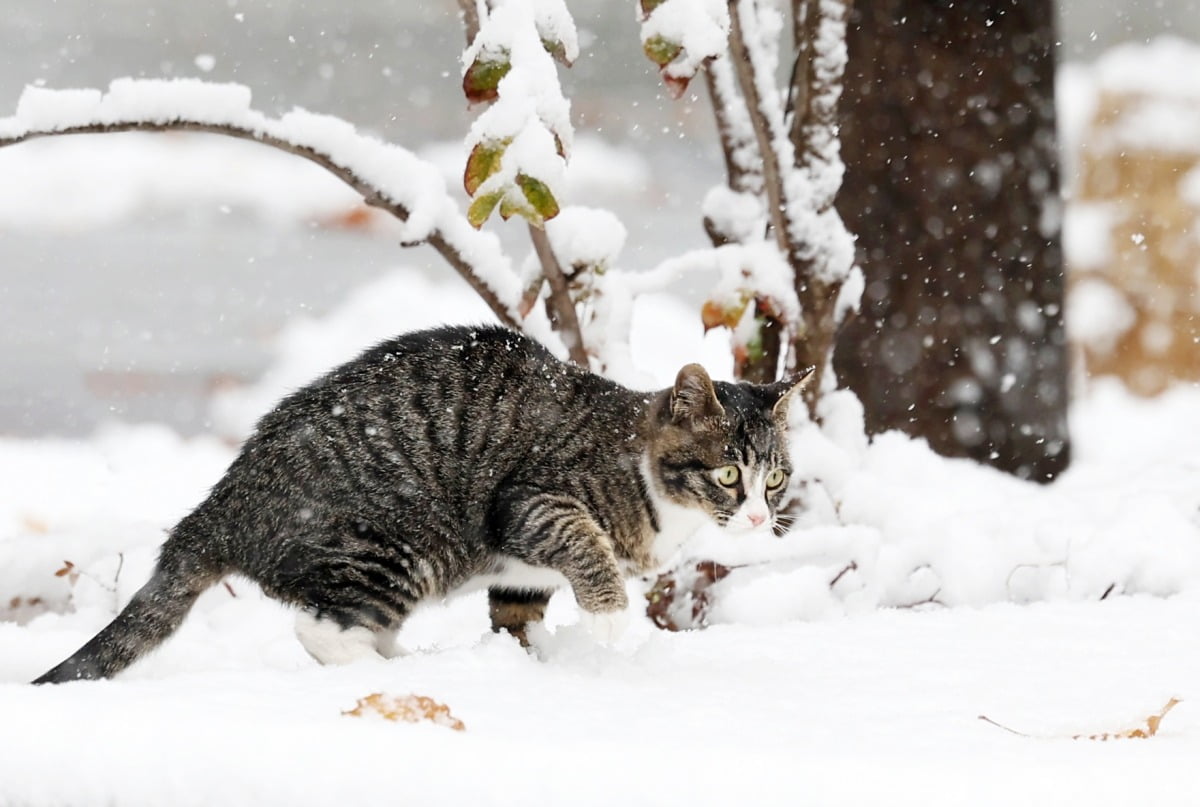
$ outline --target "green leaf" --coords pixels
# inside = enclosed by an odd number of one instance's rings
[[[535,178],[522,173],[517,173],[516,182],[531,206],[541,220],[547,220],[556,217],[560,210],[559,205],[547,185]],[[529,220],[537,225],[540,221]]]
[[[470,103],[478,103],[493,100],[498,97],[497,89],[500,82],[511,69],[511,63],[508,58],[507,54],[502,54],[500,59],[492,58],[483,59],[478,58],[472,63],[464,75],[463,82],[463,91]]]
[[[512,139],[505,139],[500,141],[491,141],[481,142],[475,145],[470,154],[466,163],[463,180],[464,188],[469,195],[474,196],[479,187],[490,177],[500,169],[503,155]]]
[[[481,228],[505,193],[502,189],[475,198],[468,209],[467,217],[472,226],[477,229]]]
[[[649,59],[661,67],[666,65],[675,59],[682,50],[682,44],[671,41],[659,35],[655,35],[647,39],[643,44],[643,50]]]
[[[533,220],[533,210],[519,198],[514,198],[514,195],[510,193],[505,193],[500,201],[500,206],[499,211],[502,218],[506,221],[510,219],[513,215],[519,215],[531,221]]]

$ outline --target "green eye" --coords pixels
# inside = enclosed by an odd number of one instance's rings
[[[766,485],[769,489],[774,489],[778,488],[784,484],[786,477],[785,472],[781,469],[774,469],[768,473],[765,481]]]
[[[736,485],[740,477],[740,472],[737,466],[728,465],[717,469],[715,473],[715,477],[718,483],[726,487],[732,487]]]

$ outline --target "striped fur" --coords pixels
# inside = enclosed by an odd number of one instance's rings
[[[38,683],[113,676],[175,631],[200,592],[227,574],[239,573],[256,581],[268,595],[302,609],[313,655],[324,661],[346,659],[322,650],[339,632],[390,656],[394,634],[418,602],[444,597],[478,580],[489,586],[496,625],[523,635],[522,621],[540,618],[549,595],[546,580],[566,578],[583,610],[606,615],[627,608],[623,576],[648,570],[666,558],[655,557],[655,536],[672,531],[662,520],[688,510],[734,527],[749,489],[716,482],[714,469],[736,463],[745,481],[764,468],[789,470],[783,440],[786,402],[794,383],[759,386],[713,383],[698,365],[685,366],[673,388],[654,393],[636,392],[556,359],[535,341],[506,329],[457,327],[412,333],[384,342],[285,399],[263,419],[211,494],[170,532],[152,579],[114,621],[72,657],[38,679]],[[766,493],[763,509],[775,513],[783,487]]]

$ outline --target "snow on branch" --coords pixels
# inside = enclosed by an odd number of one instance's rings
[[[316,162],[363,195],[365,203],[389,212],[403,223],[403,244],[427,243],[437,250],[482,298],[502,322],[519,328],[518,304],[521,286],[495,235],[476,231],[460,213],[436,168],[402,148],[358,133],[351,124],[337,118],[297,110],[275,119],[250,108],[251,91],[242,85],[209,83],[191,79],[147,80],[124,78],[113,81],[105,94],[96,89],[56,90],[27,87],[18,102],[16,115],[0,120],[0,148],[47,136],[137,131],[154,132],[182,130],[218,134],[255,141]]]
[[[845,0],[810,0],[805,26],[809,37],[807,44],[808,62],[805,103],[792,112],[799,120],[790,127],[796,139],[793,150],[797,171],[789,180],[804,203],[789,209],[789,224],[802,257],[811,263],[815,278],[827,285],[839,285],[849,279],[853,269],[854,244],[834,206],[835,198],[843,180],[844,165],[841,159],[837,120],[837,111],[847,59],[845,36],[848,8]],[[842,309],[835,318],[841,320]]]
[[[644,52],[648,58],[659,66],[662,79],[673,96],[678,97],[683,93],[691,79],[704,64],[724,53],[730,26],[729,14],[724,0],[639,0],[642,15],[641,38]]]
[[[479,19],[479,31],[463,54],[463,90],[470,103],[493,102],[473,124],[465,142],[470,153],[464,175],[464,187],[473,199],[467,216],[473,225],[480,228],[498,205],[502,218],[519,215],[538,227],[558,213],[566,159],[573,141],[569,102],[563,96],[554,63],[555,55],[568,65],[578,56],[577,34],[572,20],[561,0],[505,0]]]

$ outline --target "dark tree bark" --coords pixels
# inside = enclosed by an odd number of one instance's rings
[[[854,6],[847,30],[849,61],[842,103],[842,148],[848,172],[837,205],[858,240],[858,256],[867,281],[860,316],[842,331],[834,361],[839,378],[863,399],[869,432],[896,428],[926,438],[940,454],[973,457],[1025,478],[1048,482],[1070,461],[1066,420],[1068,355],[1063,326],[1064,273],[1061,252],[1054,96],[1054,4],[1049,0],[992,0],[968,3],[924,0],[879,0]]]

